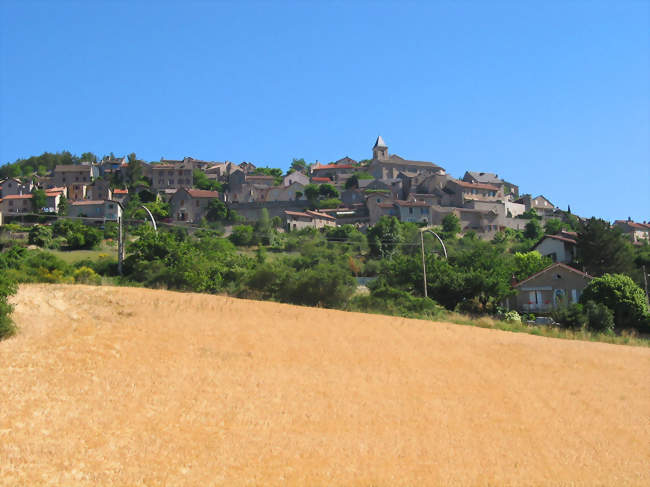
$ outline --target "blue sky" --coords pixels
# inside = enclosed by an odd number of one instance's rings
[[[467,170],[496,172],[528,193],[543,194],[560,207],[585,216],[650,220],[650,1],[529,2],[86,2],[61,1],[41,2],[0,0],[0,163],[49,151],[136,153],[147,161],[188,156],[211,160],[247,161],[286,169],[293,157],[329,162],[347,155],[356,159],[369,158],[376,135],[382,134],[392,154],[438,163],[458,178]]]

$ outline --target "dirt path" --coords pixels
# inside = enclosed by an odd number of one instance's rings
[[[306,308],[212,296],[129,288],[23,285],[15,299],[19,335],[0,344],[0,485],[496,485],[609,486],[650,485],[650,349],[561,340],[456,325]]]

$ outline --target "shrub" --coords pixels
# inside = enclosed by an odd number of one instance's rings
[[[514,323],[521,323],[522,319],[518,312],[514,310],[510,311],[509,311],[504,314],[504,321]]]
[[[234,227],[232,233],[229,237],[230,241],[236,245],[241,246],[248,246],[254,244],[254,230],[252,226],[248,225],[241,225]]]
[[[552,318],[561,325],[567,328],[574,329],[579,329],[586,326],[588,321],[583,309],[582,305],[578,303],[565,307],[558,308],[552,312]]]
[[[588,328],[593,331],[602,332],[609,332],[613,331],[615,323],[614,320],[614,314],[608,307],[603,304],[591,301],[587,301],[583,308],[588,320]]]
[[[8,278],[3,271],[0,274],[0,340],[7,338],[15,333],[16,328],[11,318],[11,314],[13,310],[13,306],[8,301],[8,297],[16,292],[17,289],[15,283]]]
[[[650,331],[650,318],[644,292],[630,277],[622,274],[606,274],[601,277],[593,279],[584,290],[580,300],[582,304],[591,301],[602,304],[613,311],[616,328],[635,328],[640,331]]]
[[[93,269],[83,266],[74,271],[73,275],[75,283],[84,284],[88,284],[97,285],[101,284],[101,278]]]
[[[39,225],[34,225],[30,230],[28,240],[29,244],[36,245],[40,247],[46,247],[50,246],[52,239],[52,232],[51,228],[45,226]]]
[[[370,295],[357,295],[352,298],[349,304],[348,309],[355,311],[370,312],[406,317],[430,319],[442,314],[442,308],[432,299],[420,297],[416,297],[407,292],[381,284],[379,284],[371,290]]]

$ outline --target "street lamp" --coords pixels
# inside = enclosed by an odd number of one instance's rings
[[[426,299],[428,296],[427,283],[426,270],[423,235],[426,232],[433,234],[438,240],[441,244],[444,254],[446,260],[448,258],[446,248],[442,239],[437,233],[432,230],[432,227],[425,227],[420,230],[421,256],[422,260],[423,275],[423,279],[424,295]]]

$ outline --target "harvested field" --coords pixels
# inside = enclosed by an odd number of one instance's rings
[[[650,485],[650,350],[646,348],[553,339],[457,325],[308,308],[214,296],[128,288],[25,284],[14,298],[19,335],[0,343],[0,483],[4,485],[468,485],[595,486]]]

